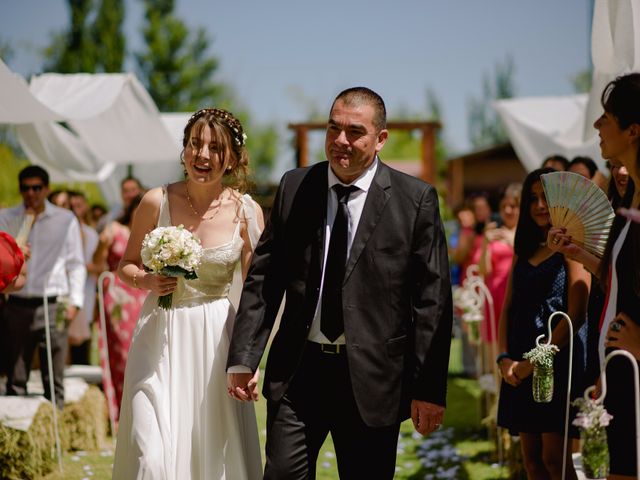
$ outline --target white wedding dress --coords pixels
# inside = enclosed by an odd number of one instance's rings
[[[233,238],[226,244],[204,249],[203,261],[197,271],[198,278],[190,281],[179,280],[178,290],[173,294],[172,309],[164,310],[157,306],[158,296],[149,294],[143,307],[134,334],[127,362],[113,473],[115,480],[145,479],[166,480],[209,479],[251,480],[262,478],[262,465],[254,407],[251,402],[242,403],[227,397],[226,366],[230,332],[235,312],[227,297],[243,245],[238,222]],[[247,194],[241,198],[253,249],[261,233],[256,220],[254,203]],[[171,226],[167,196],[165,188],[157,226]]]

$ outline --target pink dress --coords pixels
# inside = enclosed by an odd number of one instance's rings
[[[132,337],[142,306],[147,295],[147,291],[130,287],[120,280],[117,276],[113,286],[109,289],[109,279],[104,280],[104,300],[107,340],[111,378],[111,383],[107,375],[103,375],[103,386],[115,414],[115,418],[118,419],[122,396],[125,368]],[[129,236],[129,230],[123,226],[118,224],[114,226],[113,240],[108,251],[107,262],[109,270],[115,273],[126,248]],[[106,362],[104,351],[104,340],[101,334],[99,342],[101,367],[105,372]]]
[[[482,324],[481,333],[484,342],[494,342],[494,337],[492,331],[497,333],[500,314],[504,303],[509,273],[512,263],[514,251],[512,246],[502,241],[491,241],[488,246],[491,257],[491,273],[485,277],[485,282],[492,296],[494,304],[494,321],[495,330],[493,330],[490,325],[491,316],[487,305],[485,309],[485,319]]]

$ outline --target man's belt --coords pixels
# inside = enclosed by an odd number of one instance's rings
[[[28,307],[38,307],[44,304],[43,297],[22,297],[11,295],[9,295],[8,304],[12,305]],[[52,304],[57,303],[57,296],[51,296],[47,298],[48,304]]]

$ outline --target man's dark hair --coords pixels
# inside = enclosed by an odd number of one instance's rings
[[[547,162],[555,162],[560,163],[565,171],[567,170],[570,162],[569,161],[565,156],[558,154],[554,154],[545,158],[542,164],[541,168],[547,168],[543,166],[545,166]]]
[[[366,87],[351,87],[339,93],[332,104],[331,111],[336,103],[339,99],[347,105],[358,106],[364,104],[370,104],[374,109],[374,114],[373,123],[376,129],[379,131],[386,128],[386,108],[383,99],[377,93]]]
[[[25,179],[30,178],[40,178],[45,186],[49,186],[49,175],[47,171],[43,168],[39,166],[35,165],[31,165],[24,168],[19,172],[18,179],[21,184]]]

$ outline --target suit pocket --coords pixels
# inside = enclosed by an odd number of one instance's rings
[[[401,336],[392,338],[386,341],[386,347],[388,355],[392,357],[402,355],[405,351],[407,340],[407,335],[403,335]]]

